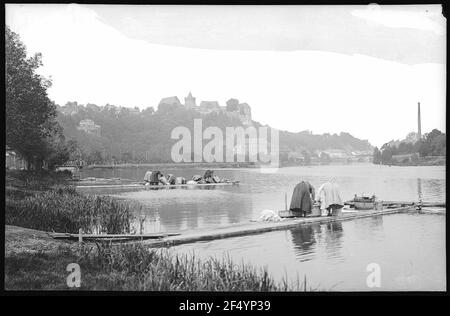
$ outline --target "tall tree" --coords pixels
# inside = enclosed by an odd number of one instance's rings
[[[6,90],[6,145],[15,150],[27,160],[29,169],[32,165],[38,168],[42,164],[42,160],[48,148],[47,143],[47,139],[56,133],[57,125],[55,120],[56,112],[56,105],[47,97],[47,89],[51,86],[51,82],[40,75],[35,71],[42,65],[41,54],[36,54],[32,57],[27,57],[25,45],[21,41],[18,34],[14,33],[7,25],[5,34]]]
[[[377,148],[379,147],[375,147],[373,153],[373,163],[375,164],[379,164],[381,161],[381,153],[379,149]]]

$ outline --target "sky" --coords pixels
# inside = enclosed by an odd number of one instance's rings
[[[427,133],[435,127],[445,132],[446,56],[446,21],[440,5],[390,6],[151,6],[104,5],[6,4],[6,24],[21,37],[30,55],[41,51],[43,63],[40,73],[53,80],[48,96],[61,106],[70,101],[81,103],[112,104],[143,109],[150,106],[156,108],[162,97],[177,96],[183,102],[189,91],[200,101],[218,101],[223,107],[228,99],[235,98],[250,105],[253,119],[276,128],[293,132],[309,130],[316,134],[348,132],[356,137],[369,140],[372,145],[379,146],[393,139],[403,139],[410,131],[417,131],[417,103],[421,102],[422,132]]]

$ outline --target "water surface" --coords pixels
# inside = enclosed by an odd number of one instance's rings
[[[290,283],[303,282],[306,275],[307,288],[329,291],[441,291],[446,289],[445,215],[413,214],[395,214],[326,224],[316,224],[293,229],[205,242],[200,242],[172,247],[171,251],[183,254],[195,254],[201,258],[230,256],[236,263],[249,262],[261,267],[265,266],[272,275],[280,282],[285,277]],[[381,287],[369,288],[366,281],[370,273],[366,269],[370,263],[378,263],[381,273]]]
[[[445,211],[438,214],[395,214],[334,223],[310,225],[288,230],[177,246],[169,250],[179,253],[190,253],[194,251],[202,257],[229,255],[236,262],[243,261],[261,267],[266,266],[271,274],[279,281],[284,277],[290,282],[302,281],[306,275],[308,286],[322,290],[351,291],[382,290],[445,290],[446,282],[445,231]],[[199,228],[212,228],[216,226],[249,221],[258,217],[261,211],[266,209],[277,210],[285,209],[285,193],[289,205],[292,192],[296,184],[305,179],[317,187],[331,178],[335,178],[340,187],[342,198],[349,201],[356,194],[374,194],[384,200],[445,202],[445,166],[420,167],[378,166],[371,164],[354,164],[349,165],[337,165],[282,168],[273,173],[264,173],[257,169],[219,169],[215,171],[220,177],[242,181],[239,186],[226,186],[153,190],[147,189],[84,189],[84,193],[109,194],[117,198],[140,203],[146,216],[145,232],[193,230]],[[116,177],[141,181],[146,171],[145,167],[113,170],[83,170],[83,177]],[[381,288],[368,288],[366,280],[369,273],[365,270],[370,263],[377,263],[381,269]],[[162,171],[189,178],[196,174],[203,174],[205,169],[173,169]]]
[[[445,201],[445,166],[399,167],[378,166],[371,164],[351,164],[344,165],[309,166],[281,168],[273,173],[264,173],[259,169],[218,169],[214,172],[221,177],[241,181],[238,186],[221,186],[213,187],[153,190],[145,189],[86,189],[82,192],[89,193],[111,194],[117,198],[141,202],[146,216],[145,232],[172,231],[210,227],[217,225],[245,222],[257,218],[264,209],[277,210],[285,209],[285,196],[286,194],[288,207],[295,184],[303,180],[309,181],[317,188],[324,182],[334,177],[340,187],[342,199],[351,200],[355,194],[374,194],[383,200],[428,201]],[[122,169],[109,169],[83,170],[82,177],[93,176],[107,178],[116,177],[141,181],[147,169],[143,168],[126,168]],[[203,174],[205,169],[169,169],[162,172],[190,178],[195,174]]]

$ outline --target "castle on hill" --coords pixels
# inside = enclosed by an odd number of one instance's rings
[[[251,110],[250,106],[246,103],[241,103],[236,99],[232,98],[227,101],[225,106],[220,106],[219,101],[201,101],[198,106],[195,98],[190,91],[189,93],[184,99],[184,104],[182,104],[177,96],[166,97],[161,99],[158,106],[183,106],[187,109],[191,109],[195,110],[204,115],[207,115],[213,113],[224,113],[229,116],[238,118],[244,126],[249,126],[253,125],[251,115]]]

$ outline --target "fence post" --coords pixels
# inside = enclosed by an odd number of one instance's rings
[[[83,244],[83,231],[81,227],[79,230],[78,238],[79,248],[79,256],[81,257],[83,250],[82,252]]]

